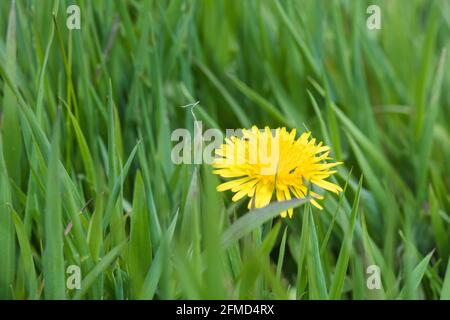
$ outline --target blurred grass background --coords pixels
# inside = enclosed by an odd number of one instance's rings
[[[163,1],[0,1],[0,299],[213,299],[450,299],[449,229],[450,187],[450,74],[448,66],[450,35],[450,2],[444,0],[332,1],[183,0]],[[172,129],[181,128],[194,129],[192,113],[182,105],[201,101],[193,111],[205,128],[244,128],[251,125],[311,129],[314,136],[332,147],[334,157],[343,162],[335,181],[346,189],[339,197],[326,193],[323,212],[297,201],[293,219],[279,219],[280,204],[271,205],[246,220],[237,220],[247,212],[245,203],[232,204],[230,194],[215,192],[219,179],[212,175],[208,165],[175,165],[170,161]],[[81,30],[70,30],[66,27],[67,7],[74,3],[81,7]],[[82,276],[80,291],[66,288],[67,266],[80,265]],[[366,8],[373,3],[381,8],[381,30],[368,30]],[[367,266],[379,265],[382,288],[369,290]]]

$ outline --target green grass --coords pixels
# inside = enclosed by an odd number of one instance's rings
[[[450,41],[450,4],[445,1],[248,0],[100,1],[76,1],[81,9],[81,30],[66,29],[66,9],[73,1],[16,1],[0,1],[0,254],[0,299],[376,299],[450,299],[450,92],[449,49]],[[203,122],[203,128],[232,129],[254,125],[312,130],[314,136],[331,146],[335,158],[343,163],[334,179],[345,191],[338,196],[326,192],[322,211],[295,199],[289,204],[276,204],[248,213],[244,202],[231,203],[231,193],[218,193],[215,188],[221,182],[207,164],[176,165],[171,162],[171,132],[179,127],[194,132],[194,116]],[[367,5],[379,4],[382,14],[382,30],[375,31],[366,29]],[[68,290],[66,268],[72,264],[81,267],[81,289]],[[371,290],[366,286],[368,265],[380,266],[382,288]],[[277,214],[290,206],[295,206],[293,219],[281,219]],[[194,109],[180,107],[199,101]]]

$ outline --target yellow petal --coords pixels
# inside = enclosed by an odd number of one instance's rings
[[[278,201],[284,201],[285,199],[284,193],[282,189],[277,187],[276,192],[276,196]],[[287,213],[287,211],[284,211],[280,213],[281,217],[286,217]]]
[[[318,202],[313,199],[310,200],[311,204],[312,204],[319,209],[322,210],[323,208]]]
[[[337,185],[327,181],[323,180],[321,180],[311,179],[311,182],[320,187],[324,189],[328,190],[337,194],[338,193],[342,191],[341,187],[340,187]]]
[[[256,207],[259,208],[263,207],[269,204],[272,197],[273,191],[273,185],[271,184],[260,184],[260,187],[256,189],[256,197],[255,201],[256,203]]]
[[[219,185],[216,189],[220,192],[234,188],[234,187],[242,185],[242,184],[251,180],[255,178],[249,177],[244,177],[246,178],[237,179],[226,182]]]

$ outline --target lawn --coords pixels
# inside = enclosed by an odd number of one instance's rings
[[[0,299],[450,299],[450,90],[450,1],[402,0],[229,0],[115,1],[1,0],[0,5],[0,225]],[[205,138],[210,128],[220,133],[251,126],[296,129],[296,137],[307,131],[330,148],[331,160],[342,162],[328,180],[344,190],[334,194],[304,179],[309,191],[302,198],[278,202],[274,194],[270,205],[259,208],[244,198],[234,202],[232,191],[218,192],[217,185],[229,180],[214,173],[214,166],[202,157],[210,142]],[[174,162],[175,132],[189,133],[191,139],[184,163]],[[321,210],[312,203],[312,190],[323,196]],[[289,208],[294,208],[292,217],[279,216]]]

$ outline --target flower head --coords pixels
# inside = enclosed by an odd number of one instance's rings
[[[213,163],[214,173],[230,180],[217,186],[218,191],[230,190],[235,193],[232,200],[237,201],[246,196],[250,198],[248,208],[260,208],[268,205],[275,194],[277,201],[289,200],[293,198],[303,198],[309,193],[311,203],[318,208],[323,209],[316,200],[324,199],[322,196],[308,189],[309,186],[314,185],[337,194],[343,190],[335,184],[325,180],[335,172],[332,168],[342,163],[340,162],[328,162],[330,149],[321,142],[317,144],[315,139],[310,137],[311,132],[304,132],[296,140],[296,129],[289,132],[284,127],[271,130],[266,126],[263,131],[254,126],[250,129],[242,129],[242,137],[233,136],[225,139],[226,143],[221,145],[216,151],[216,158]],[[281,217],[292,217],[293,208],[281,213]]]

